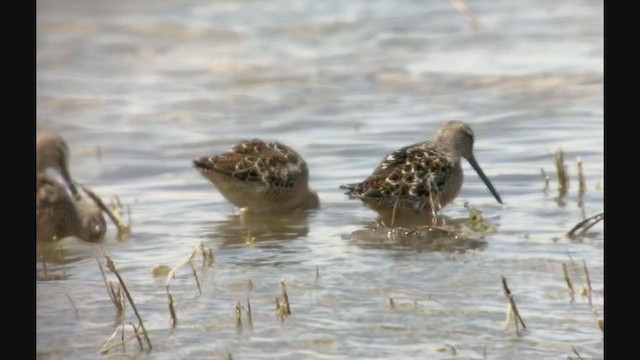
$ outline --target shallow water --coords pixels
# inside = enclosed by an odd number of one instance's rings
[[[127,283],[153,343],[152,358],[321,358],[484,358],[564,358],[574,355],[572,346],[584,357],[603,358],[604,346],[597,319],[603,317],[603,223],[598,224],[578,240],[563,236],[584,216],[579,204],[576,157],[581,157],[588,190],[582,200],[586,217],[603,211],[603,5],[601,1],[466,1],[481,25],[477,31],[448,2],[386,1],[290,1],[277,3],[257,0],[202,2],[132,2],[62,1],[37,3],[37,129],[61,132],[71,147],[71,173],[108,200],[116,194],[131,210],[133,234],[120,243],[112,226],[103,245]],[[364,180],[387,153],[401,146],[432,138],[440,124],[449,119],[462,119],[474,128],[476,158],[506,203],[501,207],[465,161],[465,183],[459,197],[443,211],[453,223],[468,217],[467,200],[497,231],[473,234],[473,242],[451,247],[404,246],[362,233],[372,225],[377,215],[357,201],[347,200],[338,185]],[[39,358],[87,359],[96,356],[115,328],[116,312],[106,292],[95,256],[104,261],[95,245],[69,239],[62,242],[63,253],[39,244],[37,258],[37,353]],[[191,167],[191,159],[224,151],[239,140],[256,137],[278,140],[298,150],[309,163],[311,184],[322,200],[321,210],[279,217],[249,218],[244,225],[232,206]],[[195,262],[202,291],[200,296],[189,266],[179,268],[172,286],[179,324],[171,328],[164,278],[153,278],[151,268],[178,265],[200,241],[215,253],[215,265],[202,268],[198,254]],[[527,327],[519,336],[504,327],[507,305],[500,278],[504,274]],[[565,262],[577,291],[585,284],[581,261],[586,261],[593,290],[592,305],[579,293],[571,303],[561,265]],[[568,196],[558,198],[554,152],[563,149],[571,181]],[[287,285],[292,314],[282,323],[274,310],[282,278]],[[250,298],[254,328],[236,326],[235,305]],[[549,189],[544,190],[541,168],[550,176]],[[125,351],[136,353],[134,342]],[[127,320],[136,319],[129,308]]]

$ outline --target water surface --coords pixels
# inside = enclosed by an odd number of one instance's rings
[[[481,25],[477,31],[446,1],[214,1],[103,2],[63,0],[37,3],[37,129],[60,132],[71,146],[71,172],[105,199],[117,195],[131,210],[133,233],[121,243],[112,227],[102,247],[109,253],[127,283],[154,345],[150,358],[308,358],[484,358],[564,358],[574,355],[572,346],[584,357],[603,358],[603,337],[596,320],[603,317],[603,223],[576,240],[564,234],[584,217],[603,211],[603,1],[466,1]],[[450,220],[467,218],[467,200],[497,231],[473,236],[481,245],[455,249],[402,246],[356,235],[372,226],[377,214],[344,196],[338,185],[364,180],[386,154],[402,146],[433,137],[439,125],[450,119],[464,120],[474,128],[476,157],[506,203],[501,207],[465,161],[465,183],[459,197],[443,211]],[[105,262],[96,246],[71,239],[63,241],[64,253],[48,254],[37,262],[37,355],[44,359],[83,359],[95,357],[115,328],[116,310],[107,295],[95,257]],[[304,214],[252,219],[242,225],[236,210],[190,165],[192,159],[225,151],[237,141],[256,137],[284,142],[298,151],[309,162],[311,187],[319,193],[323,208]],[[189,267],[179,269],[172,287],[180,324],[172,329],[163,279],[153,278],[151,269],[161,264],[176,266],[200,241],[215,253],[215,265],[206,268],[195,262],[202,289],[200,297]],[[505,275],[527,327],[520,337],[504,326],[507,305],[500,278]],[[579,293],[571,303],[561,266],[565,262],[576,290],[586,285],[581,261],[587,264],[593,290],[592,305]],[[571,181],[568,195],[559,199],[553,153],[563,149]],[[282,323],[274,310],[282,278],[287,286],[293,314]],[[251,300],[254,329],[236,327],[235,306]],[[578,196],[576,157],[582,158],[587,190],[583,199]],[[549,189],[544,190],[541,168],[550,176]],[[137,353],[134,342],[125,351]],[[129,308],[127,320],[135,319]]]

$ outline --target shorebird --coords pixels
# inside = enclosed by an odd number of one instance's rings
[[[204,157],[193,160],[193,166],[220,191],[225,198],[237,207],[254,214],[279,213],[290,211],[296,209],[314,209],[320,207],[319,196],[309,188],[309,173],[307,165],[303,158],[295,151],[289,147],[278,142],[268,142],[258,139],[252,139],[240,142],[224,153],[210,157]]]
[[[498,202],[502,204],[500,196],[482,170],[473,154],[474,134],[469,126],[459,121],[449,121],[440,128],[434,141],[426,141],[403,147],[386,156],[369,177],[361,183],[342,185],[350,199],[360,199],[369,207],[381,213],[392,213],[396,215],[428,213],[434,214],[456,197],[463,183],[463,171],[460,158],[466,158]]]
[[[37,241],[47,241],[60,239],[70,236],[74,236],[87,241],[99,241],[106,231],[106,222],[100,210],[80,201],[80,195],[70,175],[68,167],[69,152],[67,144],[59,135],[52,133],[43,133],[38,135],[36,142],[36,234]],[[45,172],[49,167],[60,173],[74,197],[73,199],[62,184],[47,176]]]

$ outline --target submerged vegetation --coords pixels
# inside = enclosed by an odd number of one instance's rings
[[[505,296],[508,301],[507,314],[505,324],[507,331],[510,326],[510,321],[513,316],[515,327],[515,331],[518,336],[520,336],[520,333],[518,324],[520,323],[525,330],[526,326],[520,314],[516,305],[514,297],[512,293],[507,284],[506,278],[502,275],[502,284]]]
[[[566,235],[570,238],[576,238],[584,235],[592,227],[605,218],[603,212],[587,217],[585,213],[584,199],[587,189],[585,177],[583,170],[583,163],[581,157],[577,157],[576,162],[578,182],[578,197],[577,206],[582,210],[583,219],[576,224],[573,228],[568,231]],[[555,163],[558,180],[558,195],[557,200],[559,205],[564,206],[563,199],[567,196],[570,185],[568,171],[568,167],[565,163],[564,158],[564,154],[562,150],[558,150],[555,155]],[[543,191],[547,191],[549,187],[549,179],[543,167],[541,172],[544,182],[544,186]],[[601,190],[601,184],[597,184],[595,188]]]

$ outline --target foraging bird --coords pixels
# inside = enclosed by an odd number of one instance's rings
[[[68,167],[69,152],[67,144],[59,135],[52,133],[43,133],[38,135],[36,142],[36,237],[38,241],[47,241],[60,239],[70,236],[75,236],[81,239],[92,242],[99,241],[106,231],[106,223],[101,211],[80,201],[80,195],[70,175]],[[64,186],[44,173],[48,168],[52,168],[61,174],[74,198],[69,195]]]
[[[203,157],[192,161],[194,168],[214,185],[226,199],[236,206],[255,214],[274,213],[280,213],[298,209],[314,209],[320,207],[319,196],[309,188],[309,173],[307,165],[303,158],[295,151],[289,147],[278,142],[268,142],[258,139],[251,139],[237,144],[224,153],[210,157]]]
[[[463,171],[460,158],[466,158],[498,202],[502,204],[501,198],[478,164],[473,154],[474,134],[469,126],[459,121],[449,121],[440,128],[434,141],[426,141],[403,147],[386,156],[370,176],[361,183],[342,185],[350,199],[359,199],[372,209],[382,213],[412,214],[437,211],[452,201],[457,195],[463,183]]]

